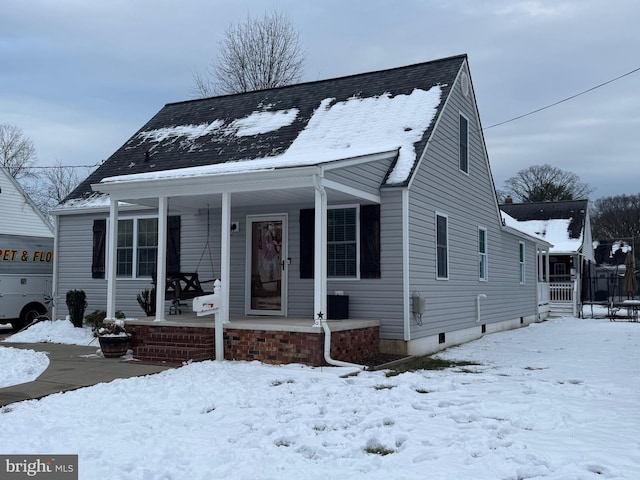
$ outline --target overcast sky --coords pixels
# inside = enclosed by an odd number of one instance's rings
[[[464,53],[469,56],[471,74],[496,187],[501,188],[505,180],[528,166],[546,163],[575,173],[595,189],[590,198],[640,193],[640,71],[554,107],[500,126],[488,127],[554,103],[640,68],[640,1],[634,0],[303,0],[2,0],[0,7],[0,122],[18,126],[34,143],[38,153],[38,164],[93,165],[107,158],[167,103],[193,98],[193,72],[206,69],[227,26],[275,9],[285,14],[298,31],[306,52],[303,81],[310,81],[406,65]]]

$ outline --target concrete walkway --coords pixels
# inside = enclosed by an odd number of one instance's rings
[[[171,367],[139,363],[134,360],[111,359],[96,355],[99,345],[83,346],[48,343],[15,343],[3,342],[0,346],[28,349],[44,352],[48,355],[50,363],[47,369],[34,381],[20,384],[0,389],[0,407],[16,402],[31,399],[38,399],[51,394],[112,381],[114,379],[148,375],[161,372]]]

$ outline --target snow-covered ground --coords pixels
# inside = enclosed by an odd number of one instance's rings
[[[311,368],[298,365],[275,366],[241,362],[200,362],[147,377],[127,379],[0,408],[0,448],[2,454],[78,454],[80,479],[306,479],[612,479],[640,479],[640,323],[612,322],[605,319],[564,318],[492,335],[442,353],[441,358],[476,361],[481,365],[387,376],[383,370],[342,378],[349,368]],[[12,363],[21,363],[25,352],[0,346],[0,372]],[[36,341],[36,332],[25,332],[19,341]],[[49,329],[68,328],[57,322],[45,322]],[[30,380],[36,367],[30,366],[23,380]]]

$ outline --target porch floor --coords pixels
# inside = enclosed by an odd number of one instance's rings
[[[229,323],[223,324],[224,329],[280,331],[311,333],[319,333],[323,328],[315,327],[313,319],[297,317],[262,316],[249,316],[231,315]],[[167,316],[165,320],[156,321],[154,317],[143,317],[132,319],[126,319],[126,325],[178,326],[176,327],[215,328],[215,315],[198,316],[193,312]],[[342,320],[327,320],[327,324],[332,332],[364,328],[379,327],[381,321],[369,319],[346,319]]]

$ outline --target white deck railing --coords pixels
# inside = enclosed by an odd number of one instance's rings
[[[574,282],[553,282],[549,284],[550,294],[550,302],[567,303],[572,303],[574,298],[574,293],[575,287]]]

